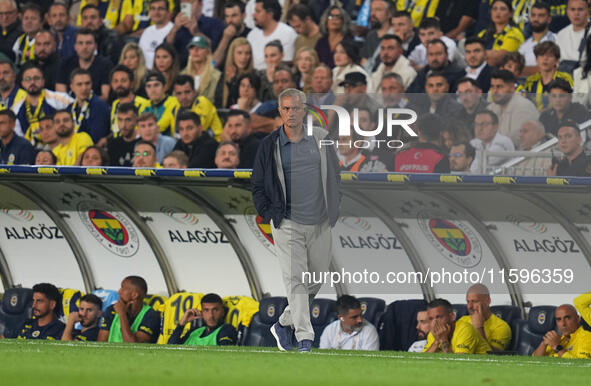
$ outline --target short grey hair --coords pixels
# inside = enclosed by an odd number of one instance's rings
[[[303,103],[301,104],[305,104],[307,100],[306,98],[306,94],[302,91],[294,88],[289,88],[281,92],[278,98],[278,104],[279,108],[281,105],[281,101],[283,98],[292,97],[296,97]]]
[[[381,85],[381,83],[386,79],[395,79],[403,88],[404,86],[404,82],[402,78],[398,73],[392,72],[390,73],[388,73],[384,74],[380,82],[380,87]]]
[[[536,130],[537,131],[543,133],[541,134],[545,134],[545,128],[540,121],[536,120],[528,120],[523,123],[529,123],[533,124]],[[522,125],[523,127],[523,124]]]

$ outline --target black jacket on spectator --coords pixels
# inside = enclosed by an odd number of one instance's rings
[[[5,147],[0,140],[0,164],[9,165],[30,165],[34,163],[36,153],[31,143],[24,138],[15,134],[10,142]]]
[[[93,62],[89,68],[91,75],[93,92],[98,96],[102,95],[101,90],[101,86],[105,84],[110,85],[110,77],[109,79],[110,72],[113,66],[108,58],[100,56],[96,56]],[[63,61],[59,72],[58,73],[56,83],[65,84],[69,91],[70,79],[70,75],[74,69],[79,68],[79,58],[75,55]]]
[[[455,93],[456,89],[456,83],[459,79],[465,75],[465,70],[455,65],[448,62],[448,65],[441,71],[447,80],[449,84],[450,88],[449,93]],[[430,66],[427,65],[419,72],[414,80],[411,84],[406,91],[406,93],[425,93],[425,86],[427,75],[431,70]]]
[[[410,41],[408,45],[407,49],[404,50],[403,55],[406,57],[408,57],[415,47],[422,43],[421,42],[418,33],[419,32],[415,29],[413,37]]]
[[[238,143],[240,150],[240,163],[238,168],[244,168],[249,169],[253,167],[254,162],[259,145],[262,139],[267,134],[258,132],[249,135]]]
[[[182,150],[189,158],[188,168],[215,168],[216,166],[214,162],[216,152],[218,144],[213,138],[206,133],[203,133],[199,138],[189,144],[185,144],[182,140],[178,140],[173,150]]]
[[[114,30],[107,28],[103,25],[96,32],[98,51],[100,55],[110,60],[112,64],[117,64],[119,60],[122,49],[122,45],[123,41],[118,34]]]
[[[133,154],[135,145],[138,140],[137,138],[130,142],[126,141],[120,136],[119,137],[110,139],[107,144],[107,150],[111,164],[111,166],[120,166],[131,167],[133,164]]]
[[[23,33],[21,26],[20,20],[18,20],[12,24],[4,31],[0,31],[0,51],[13,61],[15,60],[14,53],[12,49],[14,44],[19,36]]]
[[[433,112],[441,117],[445,117],[454,116],[458,115],[463,108],[455,99],[448,94],[446,94],[436,105],[436,110]],[[430,113],[430,109],[431,105],[429,97],[426,95],[422,95],[416,99],[416,104],[411,105],[411,109],[415,110],[417,113],[421,114]]]
[[[482,90],[483,93],[488,93],[488,92],[490,88],[491,79],[492,67],[489,65],[487,63],[480,73],[476,80]]]
[[[468,16],[475,20],[478,18],[478,11],[479,6],[478,1],[472,0],[440,0],[435,15],[440,21],[441,25],[441,29],[444,34],[456,28],[458,25],[462,16]]]
[[[455,118],[465,123],[467,128],[469,128],[473,136],[474,134],[474,120],[476,115],[481,112],[487,110],[488,102],[484,99],[487,95],[483,95],[483,97],[477,106],[473,113],[469,113],[462,105],[460,110],[454,114],[454,118]]]
[[[34,59],[35,64],[40,67],[44,75],[45,81],[45,88],[51,90],[55,90],[55,87],[59,70],[62,62],[60,57],[55,53],[48,57],[45,61],[38,58]],[[69,79],[67,84],[69,85]]]
[[[572,176],[587,177],[591,176],[591,157],[587,155],[583,152],[572,161],[573,162],[569,162],[565,156],[559,163],[557,169],[557,176]]]
[[[550,108],[542,112],[539,119],[543,125],[547,133],[552,133],[555,137],[560,126],[560,122],[566,120],[572,120],[580,124],[590,119],[591,119],[591,113],[582,105],[578,103],[571,103],[564,115],[562,119],[559,119],[555,109]]]

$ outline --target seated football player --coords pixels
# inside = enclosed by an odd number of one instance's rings
[[[510,326],[503,320],[492,313],[490,309],[490,295],[487,287],[481,284],[475,284],[469,288],[466,295],[467,307],[469,314],[459,319],[459,321],[464,321],[471,324],[489,344],[494,351],[501,351],[506,350],[511,340],[512,334]]]
[[[33,303],[32,307],[33,319],[27,319],[19,329],[16,338],[21,339],[56,340],[60,339],[64,330],[64,324],[57,318],[57,312],[59,308],[60,300],[59,290],[53,285],[48,283],[41,283],[33,286]]]
[[[148,291],[146,283],[144,279],[138,276],[128,276],[122,282],[119,291],[119,300],[115,303],[107,308],[101,318],[98,339],[101,343],[105,341],[123,343],[156,343],[160,332],[160,313],[149,306],[144,304],[144,299]]]
[[[585,330],[581,324],[580,319],[574,306],[568,304],[564,304],[556,308],[554,315],[557,327],[559,332],[553,329],[546,333],[541,343],[533,353],[533,356],[544,356],[568,358],[576,358],[591,359],[591,332]]]
[[[66,326],[61,338],[62,341],[69,341],[73,340],[78,341],[96,341],[99,333],[99,322],[102,311],[102,300],[97,296],[93,294],[88,294],[80,298],[80,305],[77,312],[71,312],[68,316]],[[82,328],[76,330],[74,326],[78,321]]]
[[[201,310],[195,308],[187,310],[177,326],[168,340],[168,344],[179,344],[197,346],[208,346],[235,345],[237,340],[237,334],[235,329],[232,325],[224,324],[225,312],[223,302],[220,296],[213,293],[208,293],[201,300]],[[191,327],[186,334],[182,335],[186,324],[200,318],[203,320],[203,327]]]
[[[446,299],[436,299],[427,304],[427,311],[431,325],[426,344],[422,352],[429,352],[433,353],[437,352],[461,354],[485,354],[491,350],[490,346],[487,342],[470,323],[460,320],[456,321],[452,306]]]

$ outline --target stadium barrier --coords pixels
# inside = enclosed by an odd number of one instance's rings
[[[123,276],[138,274],[148,281],[150,293],[168,296],[182,291],[250,296],[256,300],[285,294],[269,225],[258,216],[251,199],[248,170],[191,170],[12,166],[0,168],[0,272],[4,288],[50,281],[63,288],[76,288],[89,292],[98,289],[118,289]],[[578,178],[376,173],[368,174],[343,173],[341,177],[343,198],[340,217],[333,231],[333,272],[324,281],[319,297],[332,298],[341,293],[380,298],[389,303],[398,299],[446,297],[453,303],[464,303],[466,289],[476,281],[489,286],[495,305],[510,304],[523,308],[529,304],[561,304],[588,290],[586,278],[591,275],[591,199],[587,198],[591,178]]]

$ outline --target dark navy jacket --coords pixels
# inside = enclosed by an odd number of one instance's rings
[[[278,167],[281,167],[276,158],[276,154],[280,154],[277,148],[279,137],[279,131],[284,128],[281,126],[263,139],[260,144],[254,163],[251,180],[253,199],[256,209],[266,223],[273,219],[274,228],[279,228],[282,221],[286,216],[287,206],[285,200],[284,185],[279,176]],[[320,148],[321,160],[321,172],[323,181],[329,225],[334,226],[338,217],[338,210],[341,196],[340,191],[340,179],[338,159],[332,146],[324,146]],[[327,137],[328,132],[319,128],[314,128],[314,137],[316,142]]]

